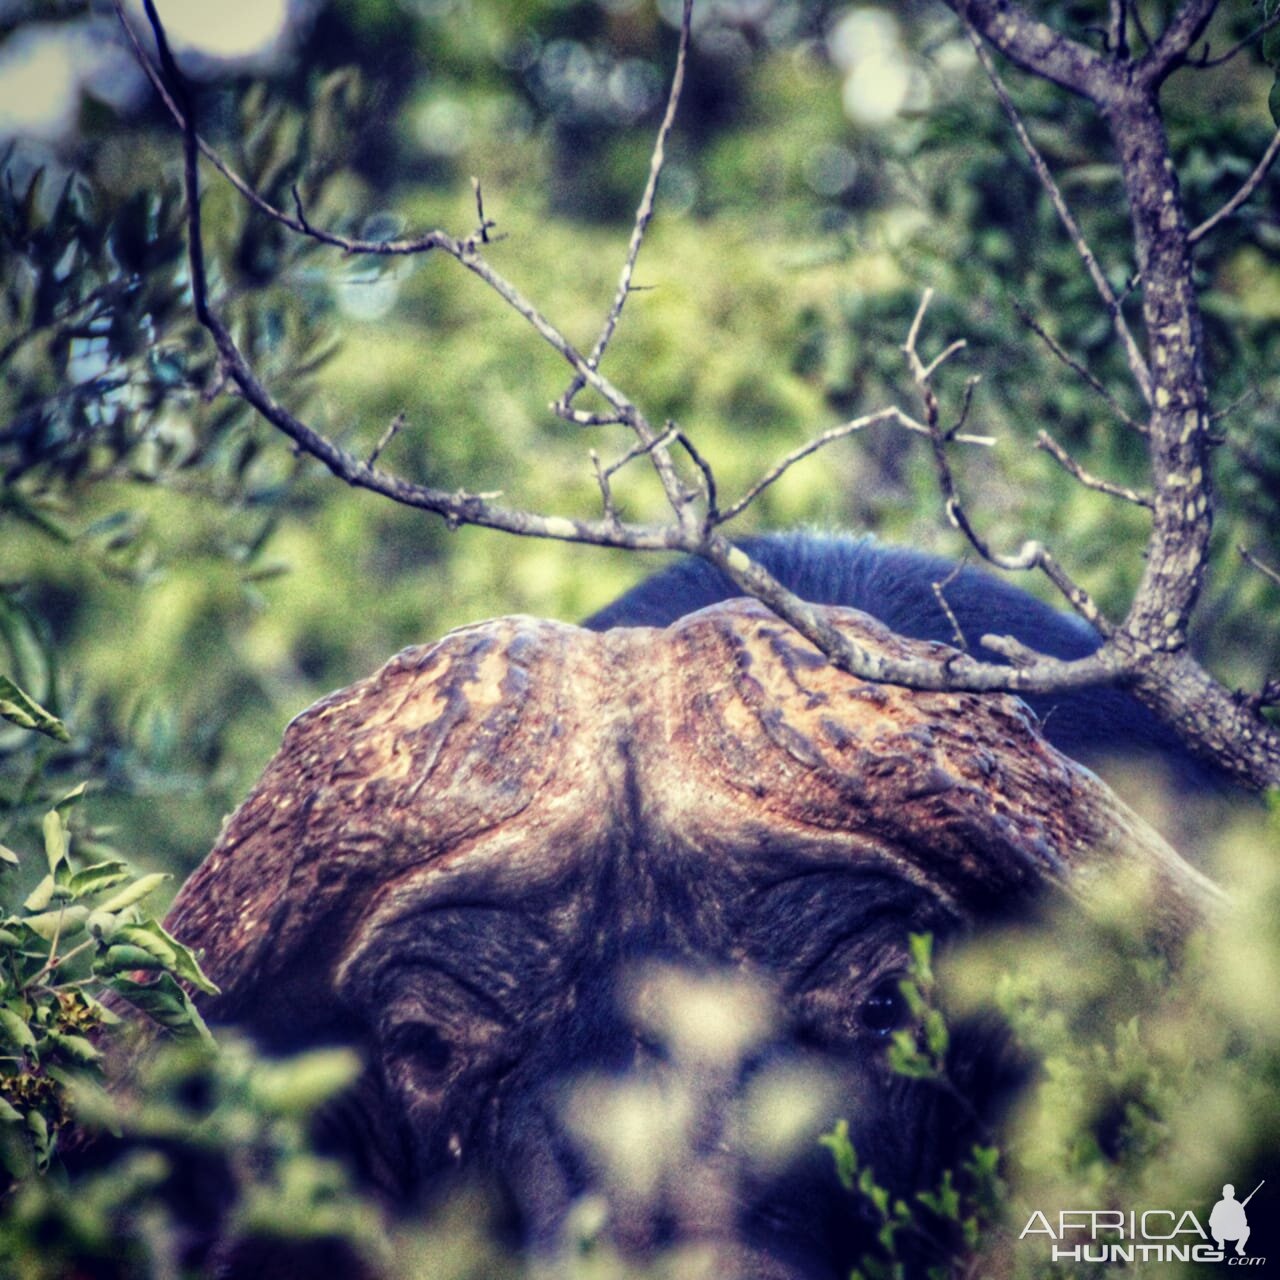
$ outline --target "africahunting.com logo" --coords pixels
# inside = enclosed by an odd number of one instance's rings
[[[1242,1200],[1237,1200],[1233,1184],[1224,1184],[1221,1197],[1208,1214],[1207,1227],[1193,1210],[1152,1209],[1126,1212],[1118,1210],[1062,1210],[1053,1218],[1038,1210],[1032,1213],[1019,1238],[1030,1242],[1042,1238],[1054,1262],[1109,1263],[1160,1262],[1222,1262],[1235,1266],[1265,1265],[1266,1257],[1248,1255],[1246,1247],[1251,1235],[1246,1207],[1264,1184],[1260,1184]]]

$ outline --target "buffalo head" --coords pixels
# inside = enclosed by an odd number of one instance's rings
[[[840,1188],[816,1137],[839,1114],[848,1117],[855,1147],[890,1188],[923,1187],[977,1139],[1008,1075],[996,1037],[974,1028],[953,1038],[947,1087],[895,1074],[885,1061],[885,1038],[912,1018],[899,993],[910,934],[948,935],[1013,911],[1047,889],[1087,895],[1097,868],[1128,865],[1142,874],[1153,933],[1171,940],[1193,922],[1211,888],[1082,769],[1048,746],[1024,705],[1012,697],[912,692],[864,683],[840,672],[761,606],[739,601],[704,610],[666,628],[595,632],[528,618],[498,619],[401,653],[375,675],[316,704],[290,726],[282,748],[175,903],[169,927],[198,948],[223,994],[204,1003],[207,1017],[243,1026],[270,1049],[339,1042],[357,1046],[367,1066],[354,1094],[323,1121],[327,1138],[393,1206],[409,1212],[435,1190],[469,1178],[495,1189],[529,1258],[550,1267],[586,1218],[622,1259],[646,1260],[669,1248],[703,1260],[716,1278],[846,1276],[872,1230]],[[864,645],[907,655],[941,648],[900,639],[864,614],[833,608],[829,616]]]

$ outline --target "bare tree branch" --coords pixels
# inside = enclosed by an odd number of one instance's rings
[[[1071,39],[1031,16],[1025,9],[1009,0],[945,0],[967,26],[975,29],[999,51],[1026,70],[1082,96],[1096,98],[1110,81],[1112,73],[1107,62],[1086,45]]]
[[[604,513],[598,521],[546,516],[498,505],[496,495],[446,491],[406,481],[373,465],[398,428],[392,423],[368,463],[303,422],[274,400],[252,369],[212,303],[204,262],[197,159],[210,151],[198,135],[194,103],[169,48],[152,0],[144,0],[160,59],[158,72],[134,42],[182,132],[190,277],[195,314],[216,345],[224,375],[265,419],[346,483],[442,516],[451,527],[470,522],[518,534],[636,549],[679,550],[701,555],[797,629],[843,669],[866,679],[936,690],[1051,692],[1123,680],[1188,742],[1257,787],[1280,779],[1280,736],[1248,705],[1216,683],[1185,651],[1185,624],[1201,587],[1211,514],[1207,468],[1208,412],[1186,224],[1154,94],[1158,60],[1148,56],[1148,78],[1139,84],[1084,47],[1039,24],[1008,0],[948,0],[974,27],[1020,64],[1095,101],[1115,138],[1133,218],[1151,366],[1152,531],[1146,573],[1123,626],[1114,628],[1041,543],[1029,540],[1015,555],[1000,555],[982,541],[960,501],[946,450],[950,441],[988,442],[961,434],[975,382],[969,379],[959,420],[945,429],[932,378],[964,344],[952,343],[927,365],[917,350],[930,294],[921,301],[904,349],[924,407],[923,423],[894,406],[823,433],[778,464],[728,511],[720,512],[713,468],[675,423],[656,431],[638,407],[482,257],[491,225],[476,187],[478,230],[463,240],[439,231],[398,243],[353,241],[316,230],[295,194],[296,217],[275,210],[215,158],[212,162],[257,210],[295,231],[351,253],[444,252],[476,275],[561,355],[582,387],[592,387],[610,407],[608,413],[564,415],[584,425],[620,424],[636,438],[630,452],[608,468],[592,453]],[[847,638],[718,531],[789,467],[831,441],[882,420],[929,435],[948,516],[986,560],[1005,569],[1039,568],[1105,639],[1095,654],[1069,662],[1031,653],[1006,637],[983,641],[1014,666],[957,654],[940,661],[877,655]],[[619,517],[609,482],[619,468],[638,456],[650,458],[674,518],[663,525],[626,524]],[[1195,25],[1186,15],[1203,0],[1191,0],[1162,39],[1160,56],[1177,63],[1176,46]],[[619,291],[624,300],[654,198],[647,187]],[[701,478],[693,487],[682,479],[670,453],[676,445],[685,451]],[[974,40],[1022,137],[1026,134],[980,41]],[[659,173],[674,93],[649,173],[653,190]],[[599,352],[607,345],[621,309],[615,298]],[[1139,502],[1143,495],[1111,485],[1103,490]],[[1118,333],[1128,332],[1113,298]],[[1147,370],[1130,337],[1128,351]]]
[[[306,425],[273,400],[251,370],[222,321],[209,304],[204,272],[194,113],[189,104],[184,116],[184,165],[194,306],[201,323],[212,336],[230,378],[262,416],[347,483],[371,490],[393,500],[441,514],[450,525],[477,524],[518,534],[628,548],[681,550],[706,557],[748,593],[758,597],[845,670],[866,679],[929,689],[1036,691],[1042,687],[1077,688],[1115,680],[1123,671],[1107,649],[1071,662],[1046,657],[1021,668],[975,661],[962,655],[942,663],[916,659],[897,659],[873,652],[847,638],[814,608],[783,588],[775,578],[707,524],[691,519],[688,494],[675,478],[676,489],[667,491],[678,522],[663,527],[620,524],[604,477],[600,479],[606,514],[600,522],[543,516],[496,506],[487,495],[443,492],[407,482],[373,468]],[[639,437],[640,450],[657,460],[675,438],[675,428],[661,435],[554,330],[506,282],[495,276],[490,282],[558,350],[619,409]],[[483,277],[488,268],[474,251],[455,244],[457,259]]]
[[[1193,245],[1203,238],[1218,225],[1233,214],[1250,199],[1264,180],[1280,152],[1280,130],[1276,131],[1256,167],[1237,192],[1214,214],[1189,232],[1188,239]]]
[[[931,382],[932,372],[941,361],[936,360],[926,367],[918,353],[918,342],[924,319],[933,297],[933,289],[925,289],[902,349],[922,401],[925,422],[933,448],[936,475],[948,519],[966,538],[984,560],[1003,570],[1019,572],[1038,569],[1045,573],[1075,610],[1105,638],[1113,634],[1113,627],[1086,591],[1072,580],[1048,549],[1039,541],[1029,540],[1013,555],[999,553],[983,538],[971,521],[960,497],[946,450],[947,434],[941,427],[939,402]],[[944,355],[956,349],[954,342],[944,350]],[[1100,650],[1106,661],[1112,656]]]
[[[1121,499],[1150,510],[1155,506],[1151,495],[1092,476],[1046,431],[1041,430],[1037,437],[1037,448],[1050,454],[1062,467],[1085,487]]]
[[[1210,58],[1210,49],[1208,42],[1199,58],[1188,59],[1187,65],[1198,70],[1218,67],[1232,60],[1242,51],[1280,23],[1280,10],[1268,18],[1245,37],[1229,48],[1225,54]]]
[[[1128,0],[1109,0],[1108,50],[1116,59],[1127,59],[1129,51],[1127,32]]]
[[[966,25],[967,32],[987,75],[1042,186],[1048,195],[1110,316],[1117,335],[1121,342],[1132,374],[1146,401],[1150,403],[1152,396],[1150,371],[1128,327],[1122,308],[1040,152],[1034,144],[986,46],[972,25]]]
[[[762,567],[751,560],[745,552],[714,533],[697,550],[745,592],[757,598],[809,640],[843,670],[874,682],[899,684],[918,689],[984,692],[1001,691],[1024,692],[1060,691],[1116,682],[1125,672],[1118,655],[1106,646],[1084,658],[1066,661],[1039,655],[1027,666],[1015,669],[1001,663],[982,662],[960,653],[939,662],[891,659],[854,644],[822,617],[817,606],[813,606],[786,591]]]
[[[1280,571],[1264,562],[1243,545],[1238,545],[1237,550],[1242,559],[1250,566],[1267,578],[1278,587],[1280,587]]]
[[[614,299],[600,333],[587,360],[592,369],[598,366],[611,340],[627,298],[633,290],[632,280],[635,266],[646,232],[654,212],[654,204],[661,174],[665,164],[665,147],[674,123],[683,87],[691,32],[693,0],[684,0],[676,62],[665,111],[655,139],[645,187],[638,206],[631,236]],[[580,377],[576,377],[557,402],[556,411],[567,410],[584,384]]]
[[[894,405],[830,428],[789,453],[777,462],[738,499],[721,513],[719,523],[727,523],[739,515],[797,463],[835,442],[884,422],[892,422],[908,431],[928,437],[931,433],[928,427]],[[989,447],[997,443],[993,436],[960,435],[955,438],[963,443]]]
[[[1156,87],[1174,70],[1185,61],[1190,47],[1203,33],[1218,6],[1218,0],[1186,0],[1165,29],[1135,68],[1135,79],[1152,88]]]
[[[1098,379],[1082,364],[1071,356],[1036,319],[1028,309],[1014,298],[1013,305],[1021,321],[1041,339],[1057,359],[1072,371],[1105,400],[1125,426],[1141,435],[1147,435],[1147,427],[1130,416],[1103,383]]]

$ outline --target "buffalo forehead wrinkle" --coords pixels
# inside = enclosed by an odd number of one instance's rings
[[[321,918],[341,933],[356,924],[369,893],[404,865],[437,857],[518,814],[549,774],[551,728],[557,718],[561,636],[550,624],[531,627],[538,644],[522,648],[511,641],[530,621],[514,619],[451,635],[432,647],[406,650],[371,677],[324,699],[295,720],[255,791],[228,823],[211,855],[183,889],[169,917],[187,940],[204,949],[226,995],[210,1007],[214,1016],[236,1016],[267,972],[278,974],[301,955]],[[503,695],[503,684],[520,665],[513,651],[537,667],[540,698],[534,703]],[[468,757],[471,742],[486,731],[485,770]],[[439,767],[445,779],[417,795],[410,788]],[[467,764],[456,785],[447,778],[455,761]],[[499,730],[485,723],[496,707],[501,713]],[[491,762],[495,753],[502,757],[496,773]]]
[[[1078,863],[1094,832],[1110,847],[1148,841],[1091,777],[1040,740],[1016,699],[876,690],[828,665],[763,607],[740,601],[705,609],[663,631],[620,629],[602,634],[528,618],[501,619],[457,631],[428,649],[408,650],[371,678],[327,698],[292,724],[281,751],[174,906],[174,929],[208,953],[215,978],[229,990],[226,1009],[289,970],[311,990],[334,977],[316,967],[314,940],[322,928],[332,963],[374,933],[383,908],[396,913],[414,898],[417,877],[452,863],[555,867],[596,858],[613,846],[643,860],[646,847],[696,851],[756,875],[781,841],[885,868],[958,904],[974,907]],[[902,640],[855,610],[831,609],[827,618],[866,645],[899,656],[919,656],[937,646]]]

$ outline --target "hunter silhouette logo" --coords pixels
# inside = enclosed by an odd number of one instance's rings
[[[1235,1241],[1237,1255],[1244,1256],[1245,1246],[1250,1234],[1245,1208],[1264,1183],[1260,1183],[1243,1201],[1236,1201],[1233,1184],[1225,1184],[1222,1189],[1222,1197],[1212,1209],[1208,1226],[1220,1250],[1224,1248],[1224,1241]]]
[[[1050,1262],[1105,1263],[1224,1263],[1229,1266],[1265,1266],[1267,1258],[1244,1254],[1250,1231],[1245,1208],[1265,1183],[1261,1181],[1247,1197],[1237,1201],[1233,1184],[1223,1185],[1221,1199],[1213,1206],[1206,1227],[1191,1209],[1150,1208],[1126,1211],[1118,1209],[1064,1209],[1052,1217],[1039,1210],[1033,1211],[1018,1239],[1034,1243],[1039,1238]],[[1234,1254],[1226,1246],[1235,1243]]]

